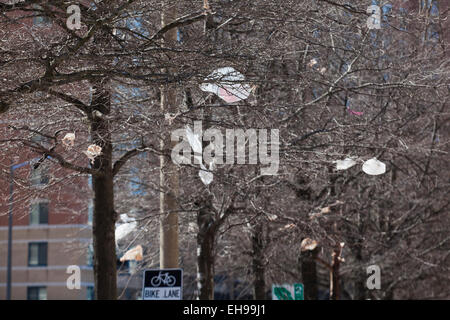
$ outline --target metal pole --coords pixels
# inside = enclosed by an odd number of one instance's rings
[[[11,163],[10,170],[10,185],[9,192],[10,190],[9,199],[9,203],[8,226],[8,246],[7,251],[8,249],[7,256],[7,286],[6,299],[11,301],[11,283],[12,249],[12,231],[13,219],[12,215],[13,211],[13,192],[14,184],[13,186],[14,173],[14,169]]]
[[[11,301],[11,289],[12,267],[12,243],[13,211],[13,203],[14,199],[13,195],[14,189],[14,172],[15,170],[31,163],[29,160],[16,165],[14,165],[14,160],[12,160],[10,168],[10,179],[9,198],[9,202],[8,225],[8,237],[7,260],[7,284],[6,299]],[[31,160],[31,161],[35,161],[41,158],[35,158]]]

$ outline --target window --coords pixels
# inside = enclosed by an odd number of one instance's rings
[[[87,300],[95,300],[95,296],[94,287],[92,286],[88,286],[87,289]]]
[[[27,287],[27,299],[30,300],[47,300],[47,291],[46,287],[32,286],[34,287]]]
[[[34,134],[33,136],[32,134],[31,141],[37,144],[46,144],[44,145],[48,144],[48,139],[45,137],[39,134]]]
[[[87,251],[87,265],[89,266],[93,266],[93,245],[94,244],[90,243]]]
[[[47,25],[51,24],[51,21],[49,17],[47,16],[46,16],[45,12],[42,7],[43,6],[37,5],[36,4],[32,7],[37,10],[35,12],[34,10],[33,25]]]
[[[130,265],[130,261],[129,260],[123,261],[123,262],[118,259],[116,261],[117,270],[119,274],[128,274],[129,272]]]
[[[88,224],[91,225],[92,225],[93,217],[93,205],[92,200],[91,200],[88,206]]]
[[[47,250],[48,244],[45,242],[37,242],[35,243],[29,243],[28,250],[28,265],[31,266],[47,266]]]
[[[38,202],[40,203],[35,203],[31,205],[31,209],[30,213],[29,224],[31,225],[48,224],[48,213],[49,211],[47,202]]]
[[[49,138],[39,133],[34,133],[31,137],[31,141],[35,144],[40,145],[48,149],[52,146],[52,140]],[[38,97],[41,99],[43,99],[43,97]]]
[[[49,183],[49,179],[48,170],[46,166],[42,164],[36,169],[35,170],[32,166],[31,179],[31,184],[34,186],[45,185]]]
[[[135,274],[137,270],[137,261],[135,260],[130,260],[129,263],[129,273],[131,274]]]

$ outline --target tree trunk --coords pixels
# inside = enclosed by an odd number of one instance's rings
[[[102,110],[100,113],[94,112],[91,118],[91,134],[93,143],[101,147],[102,151],[100,155],[96,157],[92,167],[98,171],[98,175],[93,175],[92,182],[94,195],[93,222],[94,271],[95,285],[95,295],[98,300],[115,300],[117,296],[116,248],[115,245],[115,227],[116,217],[114,209],[114,192],[112,166],[112,146],[108,120],[104,118],[109,112],[110,105],[109,92],[100,87],[94,87],[95,91],[92,104],[93,110]]]
[[[179,169],[172,161],[170,157],[170,151],[176,143],[171,141],[171,123],[167,123],[166,129],[164,133],[165,137],[161,140],[161,149],[163,153],[169,153],[160,157],[160,185],[161,189],[160,196],[160,268],[178,268],[179,264],[178,229],[178,209],[177,200],[179,189]],[[161,110],[163,114],[169,113],[175,113],[177,109],[176,89],[172,87],[166,86],[161,88]],[[176,19],[176,5],[168,6],[168,2],[163,2],[167,7],[163,9],[162,18],[162,27]],[[172,43],[177,42],[177,29],[173,28],[164,35],[163,40]]]
[[[215,253],[214,251],[215,247],[215,232],[214,221],[210,210],[207,205],[206,207],[200,209],[198,213],[197,220],[198,226],[197,243],[198,247],[197,252],[197,258],[198,276],[197,280],[198,292],[198,300],[214,300],[214,275]]]
[[[319,247],[317,247],[313,250],[307,250],[300,253],[300,260],[302,279],[304,286],[304,294],[305,300],[318,300],[318,291],[317,268],[317,260],[319,251]]]
[[[198,291],[197,296],[197,300],[214,300],[214,277],[215,273],[214,269],[215,261],[215,235],[216,229],[214,217],[213,218],[211,207],[211,199],[206,199],[204,203],[200,203],[201,208],[198,212],[197,217],[198,230],[197,239],[197,287]],[[204,24],[204,36],[208,38],[213,44],[215,40],[213,29],[208,22],[212,17],[208,14],[205,19]],[[209,128],[212,110],[207,108],[203,112],[203,118],[205,129]],[[209,0],[204,0],[204,10],[208,13],[210,10]],[[203,142],[203,149],[205,146],[205,142]]]
[[[367,296],[366,279],[367,277],[365,268],[358,268],[358,270],[356,273],[356,278],[354,286],[355,288],[355,293],[354,295],[356,300],[366,300]],[[358,265],[364,266],[363,258],[362,253],[363,248],[363,244],[361,239],[356,240],[356,243],[357,242],[355,246],[355,260],[357,261]]]
[[[257,300],[266,300],[265,270],[264,263],[264,251],[263,226],[262,222],[257,222],[254,228],[252,236],[252,242],[253,252],[252,263],[254,279],[254,298]]]
[[[334,250],[332,256],[332,262],[330,274],[330,300],[339,300],[340,298],[341,289],[340,284],[340,273],[339,275],[340,269],[340,264],[342,260],[341,257],[342,250],[342,246],[338,245],[337,246]]]
[[[96,298],[100,300],[113,300],[117,298],[117,286],[116,259],[115,236],[115,219],[113,202],[114,196],[113,190],[112,175],[111,176],[93,177],[94,200],[93,229],[94,265],[95,288]]]

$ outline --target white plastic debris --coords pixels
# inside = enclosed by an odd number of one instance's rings
[[[281,227],[277,230],[282,231],[290,230],[296,227],[296,225],[292,223],[286,225],[282,227]]]
[[[201,169],[200,171],[199,169],[199,176],[201,180],[205,185],[209,185],[213,180],[213,173],[209,171],[207,171],[206,167],[202,164],[200,165]]]
[[[199,232],[198,231],[198,226],[196,222],[189,222],[188,225],[188,232],[195,233]]]
[[[202,154],[202,145],[200,137],[196,134],[195,135],[189,126],[186,129],[186,136],[188,140],[188,142],[194,152],[194,154],[198,154],[196,155]]]
[[[101,154],[102,149],[101,147],[94,144],[95,145],[90,145],[87,150],[88,151],[84,151],[84,152],[90,160],[92,162],[93,162],[95,158]]]
[[[143,257],[143,249],[141,245],[137,245],[137,246],[127,251],[120,259],[121,263],[122,262],[130,260],[142,261]]]
[[[127,214],[120,214],[120,218],[124,223],[133,222],[136,220],[134,218],[130,218]]]
[[[310,68],[317,64],[318,63],[316,59],[314,57],[313,60],[312,58],[308,64],[308,68],[309,66]]]
[[[339,170],[346,170],[350,168],[356,164],[356,161],[352,158],[347,158],[343,160],[338,160],[333,162],[336,163],[336,169]]]
[[[386,165],[382,162],[376,159],[377,158],[372,158],[372,159],[365,161],[362,167],[362,169],[366,174],[371,175],[380,175],[385,173],[386,171]]]
[[[123,238],[135,229],[137,225],[137,223],[138,222],[134,221],[133,222],[121,224],[116,227],[115,233],[115,237],[116,241],[117,241]]]
[[[198,174],[201,180],[205,185],[209,185],[213,180],[213,173],[211,172],[214,168],[214,162],[209,163],[209,170],[207,170],[202,161],[202,146],[200,137],[196,134],[193,133],[189,126],[186,129],[186,134],[189,144],[194,152],[194,156],[200,164],[201,169],[200,169]]]
[[[68,148],[72,148],[74,145],[75,138],[75,134],[73,133],[67,133],[62,140],[63,145]]]
[[[223,68],[220,68],[214,71],[209,75],[205,79],[205,83],[200,84],[200,88],[202,91],[214,93],[227,103],[231,103],[247,99],[250,95],[252,90],[251,86],[248,84],[244,84],[243,81],[245,81],[245,76],[231,67],[227,67]]]
[[[309,238],[306,238],[302,240],[301,245],[301,250],[302,252],[307,251],[312,251],[318,246],[318,242],[314,240]]]

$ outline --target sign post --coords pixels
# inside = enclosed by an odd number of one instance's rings
[[[143,300],[182,300],[182,285],[183,273],[182,269],[160,269],[156,270],[145,270],[143,280],[143,295],[142,293]]]

